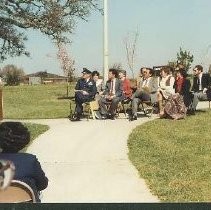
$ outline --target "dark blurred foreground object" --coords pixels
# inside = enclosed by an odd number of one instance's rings
[[[2,151],[0,154],[0,159],[11,160],[14,164],[16,169],[14,179],[25,183],[31,187],[33,191],[35,196],[36,202],[40,202],[39,195],[40,191],[44,190],[48,185],[48,180],[44,172],[41,167],[40,163],[35,155],[30,154],[26,153],[18,153],[18,151],[23,149],[30,141],[30,134],[26,126],[19,122],[4,122],[0,124],[0,148]]]
[[[33,191],[31,187],[25,183],[17,180],[12,180],[10,184],[5,190],[1,191],[0,192],[0,203],[36,203],[36,199]]]
[[[3,190],[4,190],[10,185],[11,181],[12,180],[14,176],[15,170],[14,164],[10,161],[4,160],[0,160],[0,191]],[[1,196],[1,191],[0,194]]]

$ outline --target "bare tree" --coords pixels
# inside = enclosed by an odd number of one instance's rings
[[[115,63],[110,67],[115,69],[118,70],[122,70],[122,64],[120,63]]]
[[[124,41],[126,52],[127,63],[130,70],[132,74],[132,78],[134,79],[135,78],[134,73],[134,67],[136,55],[137,45],[139,34],[139,30],[137,29],[136,31],[132,33],[128,33],[127,37],[124,40]]]

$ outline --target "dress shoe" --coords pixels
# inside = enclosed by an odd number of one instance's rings
[[[132,121],[137,120],[137,116],[135,115],[130,115],[129,117],[129,121]]]
[[[133,115],[129,114],[129,118],[128,116],[129,121],[132,121],[133,117]]]
[[[95,116],[96,119],[101,119],[102,117],[101,113],[99,111],[96,111],[94,112]]]
[[[195,115],[195,111],[192,109],[187,111],[187,115]]]
[[[70,121],[75,122],[76,121],[80,121],[80,117],[76,115],[74,115],[70,120]]]
[[[115,120],[115,115],[110,115],[109,119],[114,120]]]
[[[99,118],[103,120],[107,119],[107,116],[106,115],[102,115],[101,113],[101,118]]]
[[[133,116],[133,120],[137,120],[137,116]]]

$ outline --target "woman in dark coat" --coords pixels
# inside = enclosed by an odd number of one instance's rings
[[[187,74],[185,70],[184,69],[180,69],[176,71],[176,78],[174,86],[176,94],[177,93],[178,93],[183,96],[184,103],[187,108],[189,107],[192,101],[192,95],[190,91],[191,85],[190,81],[191,80],[187,79]]]
[[[3,150],[0,154],[0,159],[10,160],[14,163],[15,167],[15,173],[14,180],[19,180],[29,185],[33,189],[35,196],[37,202],[40,202],[39,196],[39,192],[47,187],[48,183],[48,179],[45,175],[44,171],[43,171],[39,162],[35,155],[24,153],[17,153],[22,149],[29,143],[30,139],[30,134],[28,130],[22,123],[18,122],[4,122],[0,124],[0,150]]]

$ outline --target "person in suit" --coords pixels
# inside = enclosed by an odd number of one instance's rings
[[[153,73],[153,69],[147,67],[142,69],[143,77],[143,78],[139,84],[138,88],[132,97],[132,114],[129,118],[130,121],[137,120],[137,112],[139,104],[143,101],[151,101],[151,103],[155,103],[157,98],[157,94],[158,84],[157,78],[152,77]]]
[[[83,74],[81,79],[79,79],[75,87],[75,102],[76,104],[75,113],[72,118],[71,121],[80,121],[81,115],[82,117],[83,108],[82,104],[86,102],[90,102],[90,101],[94,100],[95,96],[97,92],[96,84],[94,80],[91,77],[92,72],[85,68],[83,68],[82,74]]]
[[[194,74],[192,90],[193,92],[193,101],[191,106],[193,114],[196,109],[197,105],[200,100],[207,100],[207,91],[210,85],[210,78],[209,74],[207,74],[203,73],[203,67],[200,65],[196,65],[193,70],[193,74]]]
[[[30,154],[26,153],[17,153],[22,149],[29,143],[30,139],[30,134],[27,128],[22,123],[18,122],[4,122],[0,124],[0,150],[1,148],[0,159],[12,161],[15,167],[15,171],[14,180],[19,180],[27,184],[31,187],[34,192],[35,196],[37,202],[40,202],[39,196],[39,192],[45,189],[48,185],[48,179],[45,174],[41,167],[40,163],[35,155]]]
[[[106,83],[104,92],[103,92],[102,96],[99,101],[100,112],[102,116],[102,120],[103,119],[109,118],[113,120],[115,119],[115,114],[118,104],[121,100],[123,95],[123,88],[121,80],[118,79],[118,71],[115,69],[109,69],[108,78],[109,79]],[[109,109],[108,111],[107,106],[107,105],[110,104]]]

